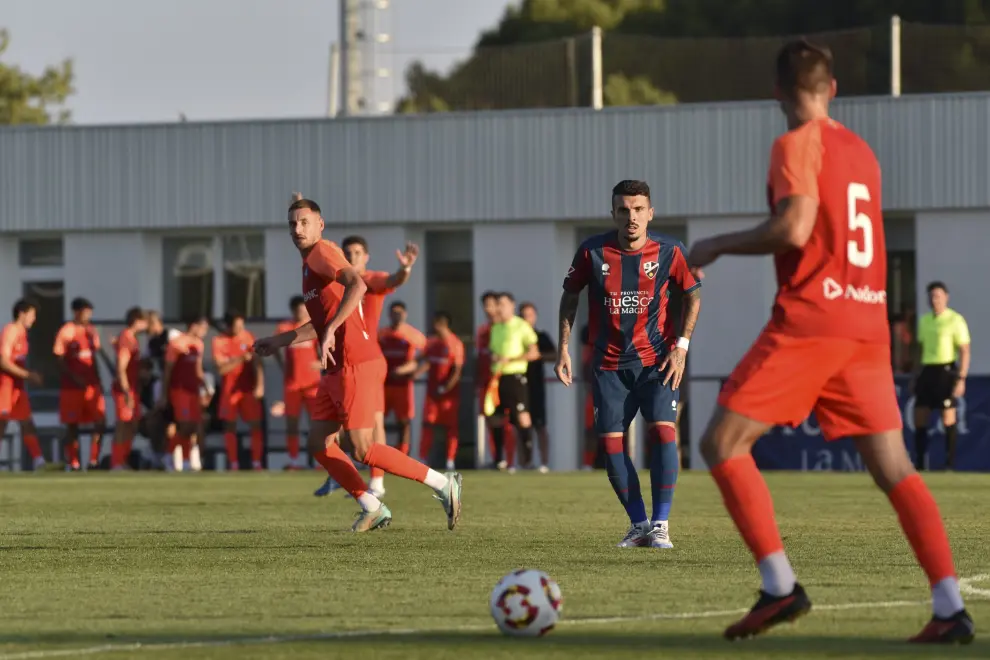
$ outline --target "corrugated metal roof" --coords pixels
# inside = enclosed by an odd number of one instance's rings
[[[598,217],[608,211],[608,191],[619,178],[646,178],[654,188],[657,215],[672,217],[761,213],[764,209],[764,184],[769,145],[785,127],[773,102],[609,109],[597,112],[580,108],[333,120],[307,120],[99,127],[8,128],[0,130],[0,232],[96,229],[169,229],[194,226],[261,226],[281,221],[290,192],[299,190],[318,201],[332,224],[401,223],[440,223]],[[889,98],[857,98],[836,101],[833,115],[865,137],[875,149],[885,170],[884,205],[891,210],[990,207],[990,94],[962,94]]]

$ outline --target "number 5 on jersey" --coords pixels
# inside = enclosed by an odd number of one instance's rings
[[[851,233],[862,229],[862,249],[855,238],[848,240],[847,257],[850,264],[860,268],[867,268],[872,264],[874,257],[874,236],[872,219],[864,213],[858,211],[857,207],[859,202],[871,202],[870,193],[866,185],[854,182],[849,184],[847,191],[848,217],[848,226]]]

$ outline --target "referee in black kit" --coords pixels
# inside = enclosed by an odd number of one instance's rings
[[[946,467],[951,470],[955,463],[957,432],[957,411],[958,399],[964,395],[966,378],[970,367],[970,336],[967,324],[962,315],[948,307],[949,295],[947,286],[943,282],[935,281],[928,284],[927,289],[931,311],[920,318],[918,324],[918,339],[920,350],[920,371],[916,375],[914,391],[915,451],[914,462],[917,469],[923,469],[929,443],[929,426],[933,409],[940,411],[945,432],[947,457]]]

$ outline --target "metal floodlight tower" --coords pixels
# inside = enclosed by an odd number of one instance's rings
[[[392,72],[389,64],[388,49],[392,39],[389,19],[392,0],[340,0],[340,60],[341,114],[345,116],[377,114],[390,111],[391,101]]]

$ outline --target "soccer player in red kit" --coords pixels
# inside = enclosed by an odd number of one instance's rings
[[[774,255],[779,288],[769,323],[723,386],[716,410],[702,440],[702,451],[732,518],[756,560],[762,580],[761,596],[750,612],[724,632],[729,640],[751,636],[807,613],[812,605],[788,561],[775,519],[770,492],[751,455],[752,446],[772,425],[798,425],[813,409],[826,440],[851,436],[876,484],[887,494],[913,551],[930,581],[934,614],[927,626],[910,641],[925,643],[970,642],[974,635],[974,623],[964,608],[945,529],[935,501],[907,455],[893,379],[886,300],[886,256],[881,199],[881,170],[871,148],[856,134],[829,118],[828,105],[836,90],[830,51],[799,39],[784,45],[776,60],[776,92],[790,130],[774,142],[771,152],[768,190],[771,218],[751,230],[708,238],[692,246],[688,262],[697,272],[723,255]]]
[[[379,342],[378,331],[385,298],[408,281],[413,266],[418,256],[419,248],[414,243],[408,242],[404,251],[395,251],[400,267],[393,273],[367,270],[370,254],[367,242],[362,236],[347,236],[342,243],[342,249],[348,261],[362,278],[367,286],[361,308],[368,331],[377,346]],[[375,400],[376,420],[374,440],[378,445],[387,443],[384,422],[386,405],[385,394],[385,383],[383,379],[379,397]],[[384,473],[381,468],[371,467],[370,491],[380,498],[384,496]],[[387,373],[383,376],[387,379]]]
[[[105,429],[105,404],[99,372],[95,357],[101,346],[99,335],[91,324],[93,306],[87,299],[77,298],[70,303],[74,319],[63,325],[56,337],[53,352],[59,360],[62,371],[60,398],[60,415],[62,423],[66,425],[66,469],[78,470],[80,466],[79,445],[79,425],[92,425],[94,429],[91,439],[90,466],[96,467],[100,454],[100,442]]]
[[[419,367],[418,357],[427,346],[427,338],[417,329],[407,322],[408,315],[406,305],[400,301],[391,303],[389,311],[390,324],[379,332],[379,343],[388,366],[385,389],[385,416],[394,415],[399,428],[399,449],[408,455],[411,442],[411,422],[415,416],[414,387],[415,373]]]
[[[29,300],[21,299],[16,302],[12,310],[12,322],[3,327],[0,337],[0,437],[4,436],[8,422],[17,422],[20,426],[21,436],[25,447],[32,460],[35,471],[46,465],[38,441],[25,381],[37,386],[42,385],[42,379],[39,373],[27,369],[26,365],[28,354],[28,338],[27,333],[34,324],[37,316],[37,304]]]
[[[274,405],[272,409],[281,411],[286,417],[286,433],[287,449],[290,459],[289,469],[299,469],[299,421],[304,407],[311,419],[314,410],[321,371],[317,342],[315,338],[308,341],[301,341],[285,348],[284,359],[281,352],[276,352],[275,356],[283,371],[284,377],[283,382],[284,386],[283,401]],[[289,332],[311,322],[303,296],[294,296],[290,302],[291,319],[280,323],[276,329],[276,334]]]
[[[291,344],[316,338],[320,344],[321,363],[326,372],[321,381],[309,439],[309,452],[360,505],[363,510],[351,529],[358,533],[388,526],[392,513],[368,488],[357,469],[336,442],[338,433],[347,430],[354,447],[355,458],[372,468],[379,467],[389,473],[426,484],[434,490],[447,515],[449,530],[454,528],[460,516],[461,475],[456,473],[440,474],[392,447],[374,443],[377,392],[384,380],[385,362],[365,323],[361,305],[367,286],[356,269],[349,264],[340,248],[322,238],[324,223],[319,206],[313,200],[301,199],[289,206],[288,217],[289,234],[302,257],[302,289],[312,322],[297,329],[257,341],[255,351],[262,357]]]
[[[111,469],[118,470],[123,468],[131,452],[131,448],[140,418],[140,346],[138,335],[146,331],[148,326],[146,314],[141,308],[134,307],[127,311],[125,321],[127,325],[114,342],[116,353],[116,375],[112,387],[112,391],[116,413],[116,429],[111,455]]]
[[[567,347],[582,290],[587,289],[589,332],[593,346],[591,380],[596,431],[605,450],[607,470],[612,487],[630,519],[630,529],[617,547],[673,548],[669,533],[669,519],[679,468],[675,429],[680,383],[684,370],[687,350],[700,310],[700,284],[688,269],[683,245],[647,229],[654,216],[649,186],[643,181],[623,180],[612,189],[612,217],[617,229],[592,237],[581,244],[564,279],[560,308],[560,352],[554,373],[568,387],[574,376]],[[637,472],[628,454],[626,435],[638,411],[647,423],[653,513],[648,518]],[[668,309],[672,292],[683,297],[683,312],[678,319]]]
[[[460,406],[460,382],[464,361],[464,345],[451,329],[452,319],[448,313],[441,311],[434,315],[434,334],[428,342],[424,352],[424,362],[417,375],[428,372],[427,395],[424,407],[422,436],[420,450],[420,460],[428,462],[436,426],[444,429],[446,436],[446,470],[454,470],[458,443],[459,412]]]
[[[263,439],[261,429],[262,406],[261,401],[264,395],[264,379],[262,361],[253,359],[254,336],[244,328],[245,318],[240,312],[228,311],[224,318],[225,331],[214,338],[212,344],[213,359],[222,378],[220,399],[218,409],[218,418],[223,421],[227,455],[231,471],[239,469],[239,447],[236,431],[236,424],[238,416],[249,426],[250,434],[252,469],[256,471],[262,470]]]
[[[170,404],[177,429],[175,435],[170,437],[166,461],[167,467],[177,446],[182,446],[185,463],[189,462],[194,441],[198,440],[203,418],[203,404],[201,400],[201,389],[206,383],[203,365],[204,341],[209,329],[209,321],[204,315],[193,319],[188,323],[187,331],[171,339],[167,346],[159,400],[155,406],[162,411]]]

